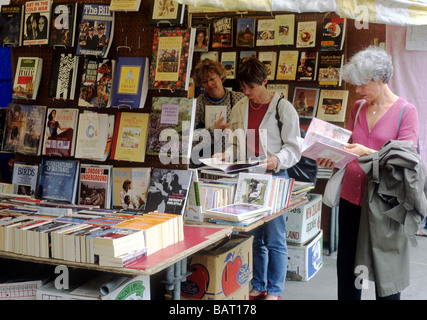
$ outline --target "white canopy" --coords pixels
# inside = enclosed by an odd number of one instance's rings
[[[334,12],[343,17],[367,22],[406,26],[407,25],[427,25],[427,0],[176,0],[180,3],[189,5],[197,8],[204,7],[225,11],[286,11],[299,13],[308,12]]]

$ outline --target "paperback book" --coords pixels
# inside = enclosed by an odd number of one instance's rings
[[[184,216],[186,211],[190,187],[192,180],[193,171],[187,170],[154,168],[152,172],[150,185],[148,190],[147,201],[145,208],[145,212],[157,212],[177,214]]]
[[[278,60],[277,66],[278,64],[276,76],[276,80],[295,80],[298,62],[298,58],[299,52],[295,50],[280,50]]]
[[[295,23],[295,14],[285,14],[283,15],[275,15],[275,45],[294,45]]]
[[[25,10],[24,21],[22,30],[23,34],[23,46],[32,45],[44,45],[49,43],[49,33],[51,22],[50,23],[51,15],[51,9],[52,1],[48,0],[43,0],[39,1],[29,1],[25,2]]]
[[[296,78],[296,80],[301,81],[312,81],[316,80],[317,75],[318,59],[318,52],[308,51],[301,51],[297,69]]]
[[[111,106],[111,101],[113,82],[115,71],[116,60],[112,59],[107,59],[85,58],[84,62],[83,71],[80,88],[78,105],[84,107],[95,107],[102,108]]]
[[[338,122],[344,122],[346,113],[349,90],[339,90],[329,89],[331,90],[322,89],[320,91],[319,106],[317,112],[317,118],[327,121]]]
[[[295,87],[294,92],[292,103],[298,113],[299,117],[304,118],[308,118],[310,119],[316,116],[316,112],[318,104],[319,98],[319,93],[320,89],[316,88],[306,87]]]
[[[274,51],[268,51],[266,52],[259,52],[258,54],[258,58],[266,67],[268,71],[268,74],[267,79],[271,80],[275,79],[277,59],[277,53]]]
[[[221,63],[224,67],[226,71],[226,79],[235,79],[236,77],[236,72],[237,68],[236,63],[237,63],[236,59],[237,55],[236,51],[233,51],[229,52],[222,52],[221,55]]]
[[[36,57],[19,57],[17,62],[16,71],[14,79],[13,88],[12,99],[29,99],[33,100],[36,99],[41,79],[43,62],[42,58]]]
[[[317,22],[315,21],[301,21],[297,23],[296,46],[298,48],[316,47],[316,38]]]
[[[65,157],[70,157],[74,156],[77,127],[77,125],[79,110],[75,108],[49,108],[47,111],[46,124],[45,124],[43,149],[42,154],[45,155],[53,155]]]
[[[79,180],[79,190],[78,194],[79,198],[79,204],[84,205],[90,205],[97,206],[102,209],[105,208],[110,208],[111,200],[111,196],[112,166],[110,165],[94,165],[82,163],[80,167]]]
[[[113,90],[111,100],[111,106],[118,107],[143,108],[146,100],[148,89],[149,62],[147,57],[119,57],[117,61],[116,76],[114,79]]]
[[[40,171],[39,190],[39,199],[57,202],[63,202],[72,204],[76,204],[77,189],[78,191],[79,163],[77,160],[70,160],[56,159],[42,158]]]
[[[64,53],[54,53],[52,58],[52,62],[50,78],[49,82],[48,97],[51,98],[69,100],[74,100],[75,93],[76,89],[76,82],[78,70],[79,61],[79,57],[74,55],[70,53],[66,54]]]
[[[22,29],[24,18],[24,5],[2,5],[1,8],[0,39],[0,45],[7,46],[12,46],[16,47],[22,45]]]
[[[212,35],[212,48],[228,48],[233,46],[233,17],[224,17],[222,18],[218,18],[213,20],[212,25],[213,30]]]
[[[324,53],[320,55],[319,64],[319,70],[318,79],[319,85],[326,85],[341,86],[341,70],[343,63],[344,55],[339,53]]]
[[[195,26],[196,30],[196,33],[194,47],[194,52],[207,52],[209,48],[210,38],[210,24],[202,23],[204,24],[199,24]]]
[[[87,56],[89,55],[101,58],[106,58],[112,43],[114,34],[114,12],[109,10],[109,4],[92,4],[86,3],[83,4],[82,15],[80,22],[78,40],[76,52],[77,55],[82,55]]]
[[[29,197],[35,198],[37,191],[39,171],[39,165],[37,164],[20,162],[16,160],[13,165],[13,169],[12,182],[14,186],[14,194],[26,196],[31,196]]]
[[[76,23],[78,3],[76,2],[68,3],[52,3],[52,17],[50,31],[50,45],[54,47],[66,47],[64,48],[74,47],[75,43],[75,38],[77,26]]]
[[[241,47],[253,47],[255,43],[255,25],[256,21],[255,18],[237,18],[236,33],[236,46]]]
[[[260,19],[257,23],[256,44],[256,46],[271,46],[275,44],[275,20],[273,19]]]
[[[321,51],[338,51],[342,50],[345,38],[346,30],[346,19],[338,17],[336,18],[328,18],[330,17],[324,19],[323,24],[323,31],[321,41]]]

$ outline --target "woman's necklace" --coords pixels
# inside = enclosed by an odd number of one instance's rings
[[[270,94],[267,94],[267,96],[265,100],[261,104],[260,103],[258,107],[254,107],[252,103],[252,100],[249,101],[249,105],[252,109],[256,111],[260,109],[263,105],[267,103],[270,97]]]

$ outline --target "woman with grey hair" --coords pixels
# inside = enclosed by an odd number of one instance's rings
[[[347,126],[352,132],[351,143],[344,148],[360,156],[372,154],[390,140],[412,140],[416,146],[418,131],[418,115],[415,106],[392,92],[388,85],[389,80],[393,74],[393,67],[391,57],[383,50],[377,47],[371,46],[354,55],[349,62],[345,64],[342,70],[343,80],[354,85],[356,91],[361,97],[353,106]],[[338,299],[344,300],[355,299],[361,299],[360,281],[355,274],[355,260],[359,227],[365,185],[366,173],[360,168],[358,160],[353,160],[346,168],[340,196],[339,213],[339,237],[337,261]],[[376,290],[377,299],[400,299],[401,288],[388,295]],[[316,161],[319,166],[333,168],[334,164],[330,159],[320,158]],[[397,128],[400,120],[400,129]]]

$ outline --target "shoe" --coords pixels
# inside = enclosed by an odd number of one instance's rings
[[[262,292],[257,295],[249,295],[249,300],[264,300],[267,295],[267,293],[268,292],[264,291]]]
[[[415,234],[416,236],[427,237],[427,232],[426,232],[420,230]]]
[[[282,297],[280,296],[271,296],[269,297],[274,297],[277,299],[270,298],[272,299],[267,299],[267,295],[266,294],[263,300],[282,300]]]

